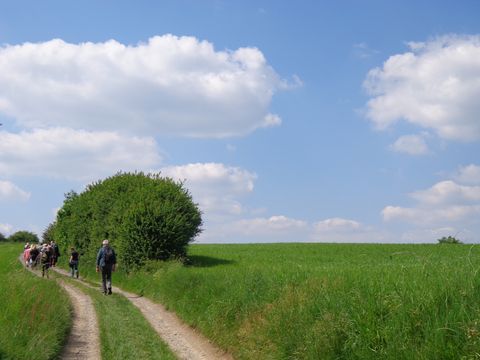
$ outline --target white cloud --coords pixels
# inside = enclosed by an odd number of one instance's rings
[[[480,123],[479,119],[480,107],[480,36],[452,36],[438,37],[426,43],[409,43],[410,51],[405,53],[392,56],[381,67],[370,70],[364,85],[371,97],[367,104],[367,117],[380,129],[385,129],[397,121],[404,120],[423,128],[432,129],[442,138],[465,141],[480,141]]]
[[[170,177],[177,180],[185,181],[186,188],[190,190],[195,201],[199,203],[200,207],[209,219],[231,215],[238,215],[244,212],[244,208],[240,202],[240,198],[253,191],[254,185],[257,175],[246,170],[236,167],[230,167],[220,163],[197,163],[180,166],[171,166],[160,169],[162,175]]]
[[[437,183],[427,189],[413,192],[408,195],[417,203],[411,207],[387,206],[382,210],[382,214],[384,221],[402,221],[422,226],[441,228],[450,227],[465,227],[465,229],[474,228],[480,225],[478,221],[480,213],[480,186],[461,185],[452,180],[445,180]],[[476,175],[476,165],[469,165],[471,166],[460,168],[459,176],[471,181],[471,175]]]
[[[4,224],[0,223],[0,233],[1,233],[6,236],[7,236],[13,233],[13,226],[9,224]]]
[[[204,233],[201,234],[198,240],[200,242],[231,242],[235,243],[260,242],[296,242],[307,241],[308,237],[309,226],[306,221],[294,219],[282,215],[278,215],[267,218],[261,217],[237,220],[221,223],[212,224],[206,227]]]
[[[28,132],[15,133],[0,132],[0,173],[8,175],[41,176],[82,180],[91,180],[120,171],[144,170],[156,165],[161,161],[155,141],[151,138],[127,137],[111,132],[96,132],[78,131],[62,128],[40,130],[38,129]]]
[[[348,231],[346,232],[355,231],[361,229],[362,225],[357,221],[339,218],[331,218],[324,220],[320,221],[315,224],[315,227],[318,232],[343,231]]]
[[[376,242],[389,242],[390,238],[388,234],[378,231],[371,227],[354,220],[339,218],[331,218],[319,221],[313,224],[313,230],[311,236],[312,241],[327,242],[348,242],[352,243],[361,242],[365,242],[369,243]]]
[[[381,211],[384,222],[395,222],[408,226],[399,237],[401,242],[436,242],[440,237],[452,235],[465,242],[474,243],[480,241],[479,233],[480,229],[480,186],[462,185],[452,180],[445,180],[437,183],[427,189],[413,192],[408,195],[416,202],[412,206],[406,207],[388,205]],[[455,180],[465,183],[474,183],[476,179],[478,166],[472,164],[460,168],[454,176]]]
[[[245,219],[237,221],[234,225],[238,233],[247,235],[272,234],[278,234],[286,232],[294,231],[305,228],[307,226],[307,222],[300,220],[293,219],[280,215],[278,216],[272,216],[269,218],[263,218]]]
[[[428,145],[426,144],[425,140],[422,136],[418,135],[406,135],[398,138],[395,143],[391,145],[391,149],[396,152],[405,153],[411,155],[424,155],[429,153]]]
[[[30,197],[31,194],[23,190],[13,183],[8,181],[4,181],[0,180],[0,201],[11,200],[27,201]]]
[[[480,202],[480,186],[466,186],[460,185],[450,180],[437,183],[427,190],[417,191],[409,195],[423,204],[435,205],[448,204],[457,204],[473,202]]]
[[[412,208],[393,206],[387,206],[382,211],[383,219],[386,221],[392,221],[396,220],[409,222],[419,225],[431,224],[460,223],[472,220],[474,221],[480,214],[480,205],[448,205],[437,208],[419,207],[410,207]]]
[[[384,231],[376,229],[353,220],[338,218],[333,218],[320,221],[312,224],[304,220],[291,218],[281,215],[276,216],[247,218],[207,224],[204,231],[197,240],[199,242],[222,243],[229,242],[233,243],[290,242],[342,242],[357,243],[364,242],[368,243],[379,242],[391,242],[395,240],[392,235]]]
[[[460,167],[458,172],[455,176],[455,179],[461,183],[470,184],[480,184],[480,166],[474,165],[475,164],[471,164],[467,166]]]
[[[258,128],[278,125],[282,122],[278,115],[270,114],[268,110],[272,97],[277,90],[288,88],[290,84],[280,78],[268,64],[262,52],[256,48],[240,48],[234,51],[216,51],[212,43],[191,37],[178,37],[170,35],[152,37],[146,42],[133,46],[125,45],[113,40],[102,43],[91,43],[71,44],[58,39],[40,43],[26,43],[14,46],[6,45],[0,47],[0,112],[14,118],[21,126],[31,128],[60,127],[107,131],[117,131],[141,134],[170,134],[194,137],[224,137],[246,134]],[[298,81],[294,79],[292,86],[298,85]]]

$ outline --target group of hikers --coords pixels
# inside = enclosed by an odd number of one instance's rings
[[[54,241],[39,245],[26,243],[24,247],[23,258],[25,265],[33,269],[41,265],[42,276],[49,278],[48,269],[51,267],[55,267],[60,256],[60,251],[58,246]],[[101,272],[102,278],[102,291],[104,295],[112,295],[112,272],[115,271],[116,263],[116,255],[114,249],[109,245],[109,241],[106,239],[102,241],[102,246],[97,254],[96,263],[96,273]],[[73,246],[70,250],[69,264],[71,271],[71,277],[79,278],[79,254]]]
[[[55,267],[60,256],[59,246],[53,241],[48,243],[44,243],[41,245],[31,244],[27,242],[24,247],[23,258],[26,267],[36,268],[40,263],[42,271],[42,277],[46,276],[48,279],[48,269],[51,267]]]

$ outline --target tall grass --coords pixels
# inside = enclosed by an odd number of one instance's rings
[[[239,359],[467,359],[480,357],[480,248],[463,245],[363,245],[339,244],[266,244],[262,245],[194,245],[190,249],[191,266],[186,267],[176,263],[149,263],[146,268],[133,274],[115,273],[114,280],[118,285],[162,302]]]
[[[38,278],[24,269],[18,259],[22,249],[22,245],[16,244],[0,244],[0,359],[53,359],[59,354],[71,324],[69,301],[67,296],[53,280],[45,280]]]

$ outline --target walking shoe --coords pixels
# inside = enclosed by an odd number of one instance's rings
[[[108,295],[111,295],[112,294],[112,290],[110,287],[108,290]]]

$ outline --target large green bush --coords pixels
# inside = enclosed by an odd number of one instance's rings
[[[17,242],[21,242],[25,243],[28,242],[32,243],[36,243],[40,242],[38,237],[35,233],[27,231],[17,231],[8,237],[8,241]]]
[[[0,232],[0,242],[5,241],[8,239]]]
[[[194,203],[191,196],[181,183],[168,178],[164,178],[157,174],[129,173],[120,173],[104,180],[88,185],[85,191],[79,194],[72,192],[66,194],[63,206],[59,211],[54,226],[54,237],[65,251],[70,245],[75,247],[88,258],[93,259],[103,239],[108,238],[116,250],[123,266],[128,269],[142,264],[147,260],[175,258],[184,258],[188,244],[200,233],[202,221],[198,205]]]

